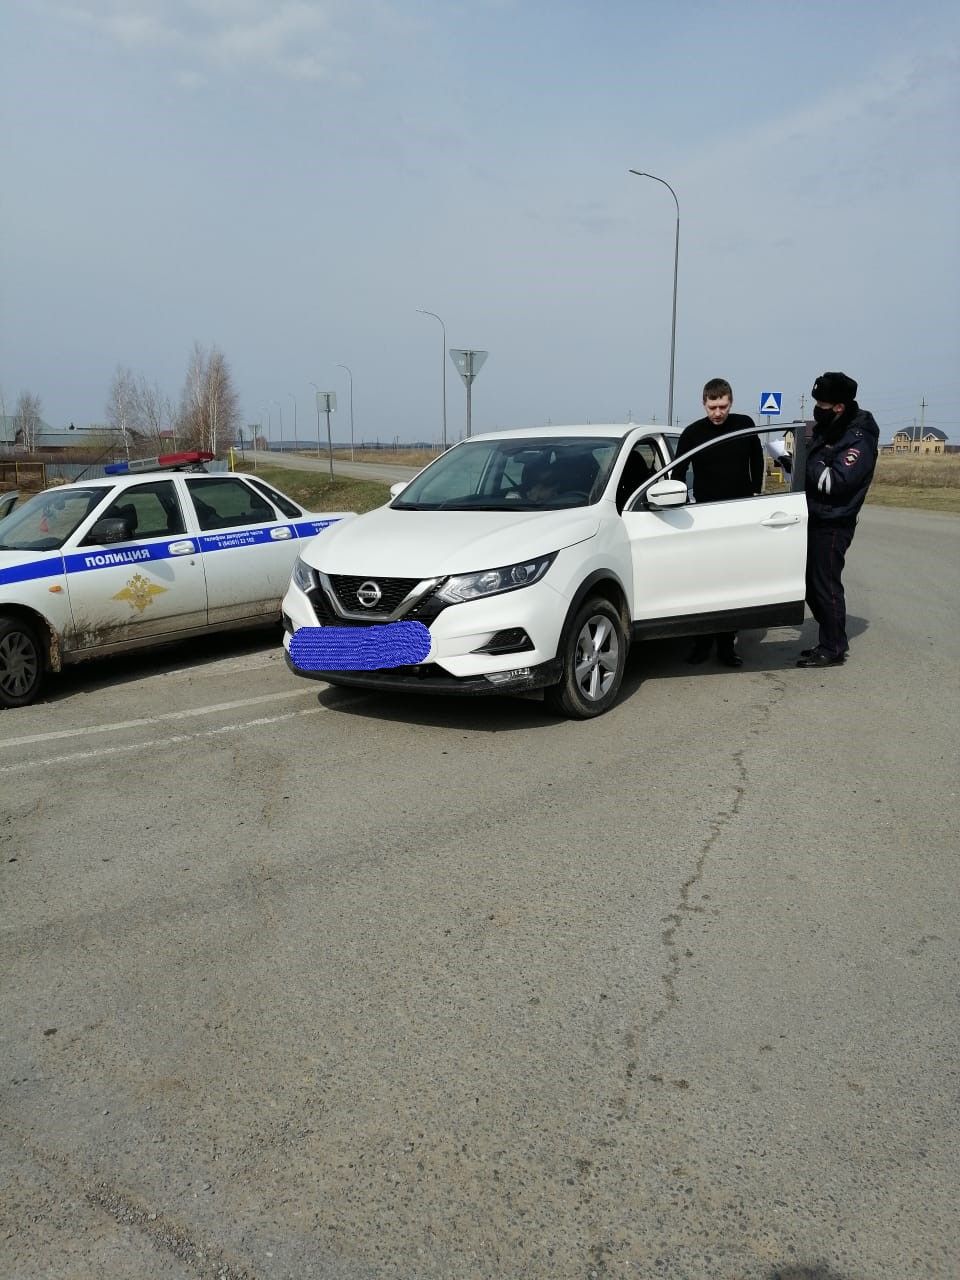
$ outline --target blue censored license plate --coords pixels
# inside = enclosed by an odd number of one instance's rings
[[[294,633],[289,644],[290,659],[297,668],[304,671],[336,671],[379,670],[422,663],[430,652],[430,633],[422,623],[401,621],[367,627],[304,627]]]

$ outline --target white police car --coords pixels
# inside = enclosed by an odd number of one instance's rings
[[[803,492],[782,491],[697,506],[690,500],[684,480],[671,478],[677,437],[653,426],[610,425],[493,433],[464,440],[432,463],[406,486],[394,486],[391,504],[328,529],[300,553],[283,606],[287,659],[294,672],[334,684],[425,692],[480,694],[544,689],[547,702],[567,717],[584,718],[605,712],[617,698],[630,639],[689,635],[801,622],[803,617],[807,509]],[[688,457],[728,440],[738,431],[691,451]]]
[[[0,706],[23,706],[36,699],[46,672],[80,660],[221,630],[278,621],[279,606],[300,547],[318,532],[351,513],[311,513],[252,474],[206,473],[202,465],[214,455],[189,452],[115,466],[122,473],[68,484],[39,493],[0,518]]]

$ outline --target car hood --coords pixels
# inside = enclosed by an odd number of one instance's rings
[[[383,507],[332,527],[308,544],[302,556],[311,566],[325,573],[423,578],[495,568],[551,553],[593,537],[599,528],[600,516],[596,507],[559,511],[515,512],[437,511],[413,511]]]

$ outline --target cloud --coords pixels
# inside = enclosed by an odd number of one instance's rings
[[[894,143],[908,147],[914,168],[921,162],[937,169],[953,163],[943,145],[943,122],[955,115],[957,62],[956,51],[944,50],[934,56],[907,53],[852,75],[841,85],[800,106],[773,113],[764,122],[733,137],[709,142],[709,155],[722,154],[725,167],[745,173],[756,172],[758,164],[788,157],[796,164],[788,183],[795,189],[831,173],[835,181],[876,180],[878,160],[889,157]],[[706,153],[693,156],[695,170],[708,161]]]
[[[358,78],[356,64],[362,59],[361,47],[352,32],[390,14],[386,7],[342,0],[155,0],[151,4],[128,0],[88,0],[59,9],[63,19],[97,31],[105,40],[124,51],[157,51],[170,53],[177,62],[204,67],[211,73],[230,75],[258,71],[291,80],[353,82]],[[185,73],[177,66],[173,70],[181,83]],[[196,84],[196,73],[186,73],[191,84]]]

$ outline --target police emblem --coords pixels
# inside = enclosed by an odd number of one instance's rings
[[[844,456],[843,460],[845,465],[850,466],[854,464],[858,459],[860,455],[860,451],[857,449],[850,449]]]
[[[112,597],[118,600],[126,600],[141,613],[152,602],[155,595],[165,593],[167,589],[151,583],[142,575],[138,573],[132,577],[124,588]]]

